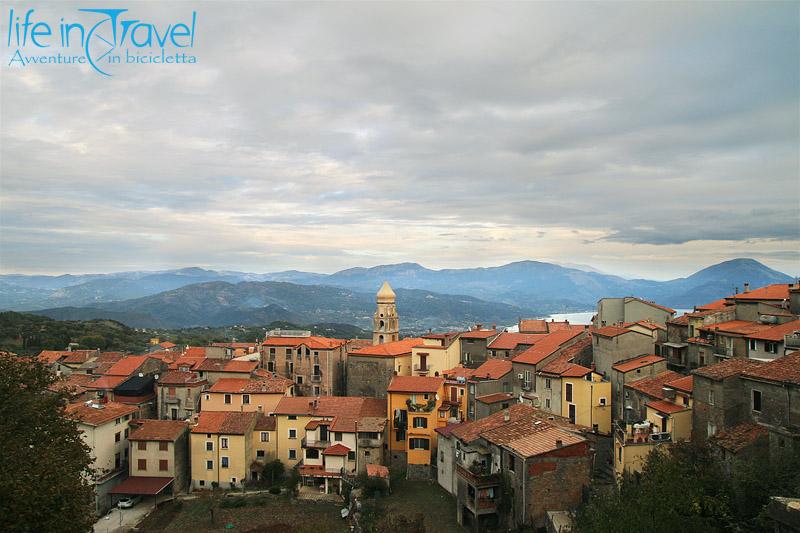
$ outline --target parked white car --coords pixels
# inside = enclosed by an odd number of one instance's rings
[[[137,504],[141,499],[139,496],[134,496],[130,497],[124,497],[119,500],[117,506],[122,509],[127,508],[131,508]]]

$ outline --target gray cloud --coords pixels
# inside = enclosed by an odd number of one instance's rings
[[[666,277],[729,255],[731,241],[750,242],[737,250],[768,257],[774,267],[795,271],[796,257],[768,254],[800,246],[798,199],[800,195],[798,40],[800,29],[794,6],[786,3],[676,4],[352,4],[214,3],[134,4],[131,9],[161,21],[198,10],[198,65],[182,67],[130,67],[105,80],[85,69],[32,67],[6,70],[0,81],[1,269],[55,271],[95,270],[194,265],[261,270],[292,268],[329,271],[354,265],[409,260],[437,267],[476,265],[529,258],[579,262]],[[57,3],[42,10],[54,14],[71,6]]]

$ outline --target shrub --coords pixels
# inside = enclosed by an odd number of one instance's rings
[[[270,494],[279,494],[281,493],[281,489],[280,486],[276,485],[272,485],[268,490]]]
[[[222,499],[220,503],[220,508],[240,508],[246,506],[247,502],[245,497],[227,497]]]

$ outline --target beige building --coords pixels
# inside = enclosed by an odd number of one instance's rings
[[[454,333],[434,334],[423,335],[420,339],[420,344],[412,347],[411,368],[411,375],[439,377],[446,371],[456,367],[460,364],[460,358],[458,338],[459,332]]]
[[[203,396],[202,411],[227,411],[272,413],[282,397],[293,395],[294,385],[292,381],[282,377],[268,377],[255,379],[223,378],[217,381],[210,389],[206,390]]]
[[[598,301],[594,326],[599,329],[603,327],[643,321],[648,321],[663,324],[674,317],[676,310],[661,305],[635,297],[623,297],[621,298],[604,298]]]
[[[206,358],[192,369],[197,372],[201,378],[207,379],[208,383],[212,385],[222,378],[233,378],[246,379],[250,378],[259,365],[258,361],[248,361],[230,360],[211,358]]]
[[[251,475],[251,467],[255,453],[253,438],[257,421],[260,414],[255,412],[201,412],[196,423],[191,429],[190,441],[191,455],[191,476],[193,489],[209,489],[215,486],[226,489],[240,487]]]
[[[388,282],[384,282],[377,294],[377,308],[373,319],[374,323],[373,332],[373,344],[376,345],[399,340],[399,319],[396,307],[396,296]]]
[[[310,332],[293,331],[279,334],[275,332],[261,344],[261,366],[268,371],[294,382],[296,394],[306,396],[332,396],[344,394],[345,388],[346,340],[309,335]]]
[[[71,404],[66,407],[66,414],[76,420],[83,441],[89,448],[92,461],[91,466],[94,473],[92,480],[95,485],[95,510],[101,516],[111,505],[110,491],[121,482],[127,468],[129,458],[128,439],[130,431],[129,424],[137,410],[136,407],[113,402],[101,403],[90,401],[85,403]]]
[[[201,394],[208,386],[208,380],[200,377],[198,373],[194,372],[176,370],[167,372],[156,383],[158,417],[162,419],[177,420],[185,420],[190,418],[199,411]]]

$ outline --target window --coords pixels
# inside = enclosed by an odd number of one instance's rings
[[[288,459],[291,460],[296,460],[297,456],[297,452],[296,449],[289,449],[288,452]]]
[[[335,432],[334,435],[334,440],[336,441],[340,441],[343,439],[342,432]]]
[[[265,451],[263,450],[257,450],[257,458],[264,458],[265,456]]]
[[[164,459],[160,460],[159,461],[159,471],[168,471],[168,460]]]
[[[203,480],[199,480],[199,486],[204,487],[205,485],[205,481]]]
[[[225,437],[221,438],[221,449],[228,449],[228,438],[223,438]]]
[[[752,410],[757,412],[761,412],[762,408],[762,395],[761,391],[753,389],[752,394]]]
[[[427,418],[423,417],[414,417],[413,420],[413,427],[416,428],[427,428]]]
[[[243,394],[242,397],[242,404],[245,405],[246,405],[250,404],[250,395],[248,394]]]
[[[429,439],[417,438],[410,438],[409,441],[409,449],[430,450],[430,443]]]
[[[297,420],[297,416],[295,415],[288,415],[288,420]]]
[[[211,460],[207,460],[206,463],[206,468],[209,470],[213,470],[214,466],[213,465],[213,461]]]
[[[270,361],[269,360],[267,367],[268,371],[270,372],[274,372],[275,370],[274,362]]]
[[[514,472],[515,470],[515,456],[509,454],[508,457],[508,467],[509,471]]]
[[[623,447],[621,446],[619,446],[618,451],[618,462],[621,463],[623,462]]]
[[[120,442],[121,438],[121,434],[122,433],[118,432],[116,433],[115,434],[115,442]]]
[[[288,430],[288,438],[291,439],[296,439],[297,437],[297,430],[293,428],[292,428]]]
[[[276,354],[276,348],[270,348],[269,350],[269,354],[272,355]]]
[[[298,385],[302,385],[303,383],[303,376],[299,375],[296,376],[296,381]]]
[[[115,423],[117,425],[121,423],[121,419],[120,418],[116,418]]]
[[[231,395],[229,394],[225,394],[224,397],[224,403],[227,404],[231,404]]]
[[[231,485],[235,485],[237,482],[237,478],[235,477],[231,477]]]
[[[565,401],[570,402],[574,401],[573,400],[573,384],[571,383],[566,383],[565,388]]]
[[[749,342],[749,349],[752,350],[757,350],[757,341],[754,339],[750,339]]]
[[[545,389],[551,389],[551,379],[549,378],[545,378]]]
[[[310,449],[306,449],[305,453],[307,459],[318,459],[319,457],[319,451],[320,450],[308,448]]]
[[[357,458],[356,457],[355,451],[352,451],[348,452],[348,459],[349,461],[353,461]]]
[[[205,395],[205,399],[206,401],[210,400],[210,395],[208,394]]]
[[[159,450],[162,451],[168,451],[169,447],[169,442],[165,441],[159,441]]]
[[[126,428],[124,431],[124,438],[127,439],[129,435],[129,428]]]
[[[502,409],[507,409],[509,407],[509,403],[507,402],[503,402],[501,408]]]
[[[424,394],[423,395],[424,400],[429,400],[429,397],[430,395],[426,393]]]
[[[292,354],[292,349],[290,348],[286,348],[285,351],[285,355],[290,357]]]
[[[711,388],[708,392],[708,404],[710,405],[714,405],[715,399],[714,392]]]
[[[778,348],[778,343],[774,342],[765,342],[765,351],[772,354],[777,354]]]
[[[211,441],[206,441],[206,451],[213,451],[213,442]]]
[[[545,407],[546,409],[550,409],[551,407],[551,401],[548,397],[546,400],[545,398]]]
[[[607,404],[607,399],[604,397],[600,397],[599,400],[599,405],[602,406],[606,406]]]
[[[137,469],[141,471],[146,470],[147,468],[147,463],[146,459],[138,459],[137,464]]]
[[[228,468],[229,466],[229,457],[225,456],[222,456],[221,459],[221,468]]]
[[[269,442],[269,433],[267,432],[261,432],[260,434],[260,438],[261,442]]]
[[[319,396],[320,394],[320,387],[318,386],[314,386],[314,394],[315,396]]]
[[[716,434],[716,427],[714,423],[715,422],[709,421],[707,425],[707,436],[710,437]]]

